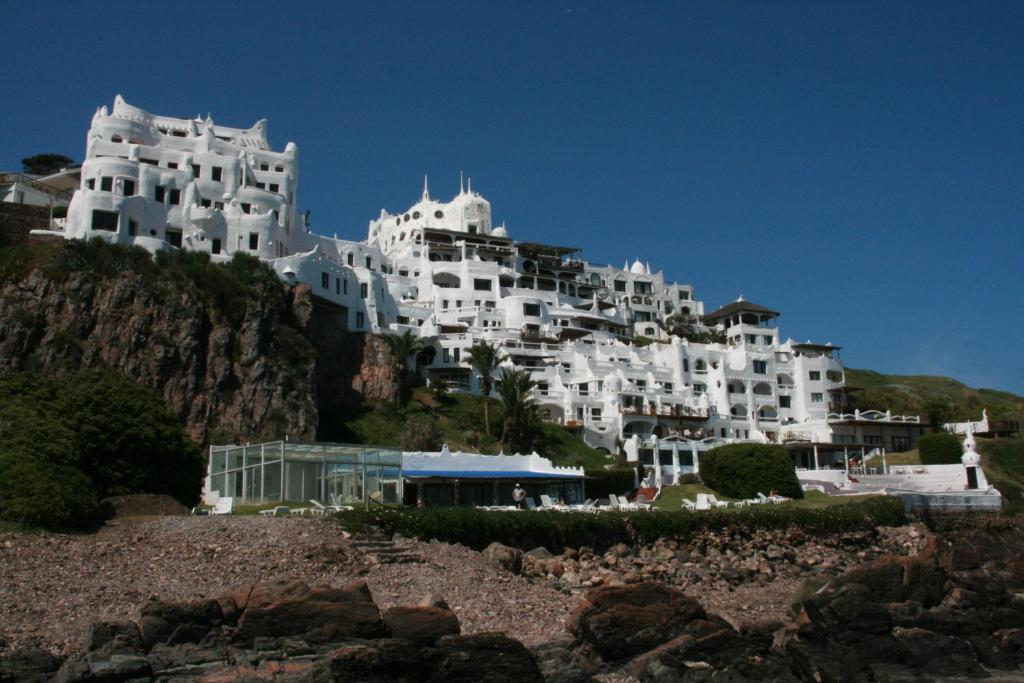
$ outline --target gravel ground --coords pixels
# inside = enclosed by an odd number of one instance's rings
[[[293,577],[314,585],[340,586],[365,577],[379,606],[416,605],[428,592],[445,598],[460,619],[464,633],[503,631],[530,645],[548,640],[553,632],[564,633],[562,622],[577,600],[542,582],[532,583],[490,565],[479,554],[461,546],[401,541],[396,545],[424,561],[406,564],[379,564],[362,549],[342,538],[340,530],[328,519],[247,517],[171,517],[122,521],[91,535],[0,535],[0,648],[36,642],[62,653],[78,650],[89,625],[98,619],[137,618],[148,599],[184,600],[221,595],[242,584]]]
[[[476,552],[457,545],[400,540],[393,545],[401,555],[419,560],[411,563],[379,563],[373,547],[345,537],[332,521],[314,518],[226,517],[170,517],[120,520],[91,535],[38,535],[0,534],[0,649],[34,643],[64,654],[78,650],[90,624],[99,619],[135,619],[149,599],[187,600],[221,595],[242,584],[297,577],[311,585],[341,586],[365,577],[380,608],[417,604],[427,593],[444,597],[459,617],[464,634],[500,630],[530,646],[567,637],[563,622],[580,598],[579,590],[571,594],[549,578],[526,579],[496,568]],[[732,620],[783,619],[804,577],[780,576],[768,585],[698,585],[689,590],[709,610]],[[919,541],[907,542],[908,529],[883,531],[881,547],[912,554]]]

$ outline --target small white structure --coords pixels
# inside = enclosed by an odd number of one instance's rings
[[[535,452],[524,455],[486,455],[470,453],[451,452],[445,443],[439,452],[403,452],[402,458],[406,500],[408,504],[429,506],[442,505],[512,505],[512,490],[519,485],[535,498],[543,494],[570,504],[582,503],[584,499],[584,472],[582,468],[560,467]]]

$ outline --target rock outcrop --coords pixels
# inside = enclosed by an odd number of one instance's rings
[[[933,537],[915,557],[888,557],[854,567],[799,601],[793,621],[735,623],[706,612],[698,602],[661,583],[641,583],[592,589],[567,622],[568,631],[576,638],[575,657],[589,658],[591,671],[626,672],[644,682],[719,680],[785,680],[817,681],[920,680],[941,677],[990,677],[999,672],[1024,673],[1024,600],[1014,592],[1023,588],[1013,566],[1015,551],[980,556],[970,543],[949,543]]]
[[[323,425],[365,400],[391,400],[393,393],[386,344],[371,335],[349,333],[344,312],[317,299],[306,285],[289,287],[267,272],[246,282],[210,266],[196,277],[178,274],[140,260],[108,254],[115,262],[100,267],[83,256],[92,247],[70,242],[43,246],[60,267],[39,265],[22,272],[13,269],[0,274],[0,371],[35,369],[52,375],[80,368],[109,367],[159,392],[199,444],[278,438],[316,440]]]

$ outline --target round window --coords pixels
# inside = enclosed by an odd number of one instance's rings
[[[400,217],[396,217],[396,225],[400,225],[401,221],[401,219]]]
[[[412,218],[415,219],[419,219],[421,215],[420,212],[416,211],[414,213],[413,211]]]
[[[444,217],[443,211],[439,210],[436,210],[434,214],[435,218],[436,218],[440,219]]]
[[[404,215],[404,219],[407,223],[410,219],[410,217],[408,213]]]

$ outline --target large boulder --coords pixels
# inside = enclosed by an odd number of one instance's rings
[[[482,633],[468,636],[447,636],[439,641],[430,658],[431,681],[450,683],[545,683],[534,656],[518,641],[507,637],[503,634]]]
[[[25,681],[51,681],[63,662],[45,649],[34,647],[25,647],[0,652],[0,683],[11,683]]]
[[[296,582],[253,587],[239,620],[235,638],[240,643],[250,642],[259,637],[296,637],[311,643],[339,642],[353,638],[374,638],[386,635],[386,630],[365,581],[360,581],[343,588],[319,587],[311,589]]]
[[[589,592],[566,621],[570,633],[587,643],[605,660],[612,661],[620,660],[640,654],[660,645],[683,633],[691,621],[707,619],[707,615],[700,603],[680,592],[658,583],[640,583],[624,586],[602,587]]]
[[[409,641],[392,639],[382,639],[377,641],[345,645],[332,652],[315,666],[310,678],[315,683],[415,683],[429,679],[429,671],[421,651]]]
[[[493,542],[482,551],[483,557],[490,562],[506,570],[517,574],[521,572],[523,561],[523,552],[517,549],[506,546],[496,542]]]
[[[91,651],[104,651],[110,653],[136,653],[144,651],[142,636],[139,627],[135,622],[127,621],[100,621],[92,624],[86,636],[86,650]]]
[[[143,607],[138,626],[144,646],[148,650],[158,643],[164,643],[172,645],[189,642],[197,643],[213,630],[219,627],[223,621],[223,614],[218,600],[202,600],[180,603],[154,601]]]
[[[382,620],[392,637],[408,640],[420,645],[434,644],[439,638],[449,635],[459,635],[461,631],[459,620],[451,610],[435,607],[409,607],[399,606],[388,609],[383,615]]]

